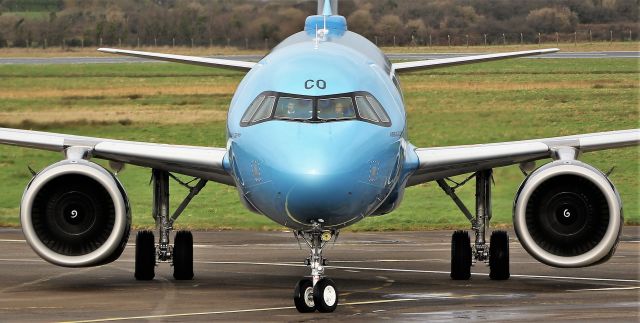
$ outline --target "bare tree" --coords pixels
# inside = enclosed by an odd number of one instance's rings
[[[279,27],[278,34],[278,39],[283,39],[303,29],[305,20],[308,14],[306,14],[302,11],[298,9],[294,8],[284,8],[280,9],[277,15],[278,19],[281,23]]]
[[[427,33],[427,29],[422,19],[412,19],[407,22],[405,28],[407,32],[410,36],[411,45],[416,46],[423,42],[424,38]]]
[[[373,18],[370,11],[367,9],[358,9],[348,16],[347,23],[348,21],[348,28],[366,37],[371,38],[375,32],[373,29]]]
[[[578,21],[576,14],[572,12],[569,8],[565,7],[555,8],[547,7],[545,8],[537,9],[530,12],[527,16],[526,21],[530,27],[537,31],[546,33],[557,32],[568,32],[573,31]]]
[[[195,0],[0,0],[0,46],[6,46],[7,42],[21,47],[30,42],[42,44],[46,38],[50,46],[58,46],[64,38],[69,46],[81,44],[99,44],[100,40],[106,45],[122,44],[137,45],[138,40],[143,43],[163,45],[172,44],[174,38],[179,45],[198,44],[232,44],[243,46],[262,47],[265,38],[270,38],[271,45],[302,29],[305,17],[316,13],[316,5],[311,1]],[[617,35],[640,35],[638,0],[423,0],[340,0],[340,12],[348,18],[348,28],[372,40],[376,38],[384,44],[391,44],[395,35],[397,44],[406,44],[418,38],[426,38],[430,35],[442,41],[448,35],[460,38],[468,34],[489,35],[489,41],[504,33],[524,33],[523,41],[535,41],[538,32],[572,34],[577,30],[593,30],[594,39],[609,39],[611,30]],[[35,15],[25,14],[25,10],[39,12]]]
[[[385,45],[391,45],[394,41],[397,43],[404,39],[404,25],[402,21],[398,15],[388,14],[383,16],[375,27],[376,33],[381,38],[385,41]]]

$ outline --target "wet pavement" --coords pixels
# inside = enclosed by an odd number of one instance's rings
[[[380,320],[403,321],[551,321],[567,320],[586,321],[638,321],[640,302],[640,227],[627,227],[616,254],[605,264],[579,269],[557,269],[540,264],[527,254],[511,233],[510,238],[512,279],[505,281],[490,281],[486,264],[478,263],[472,269],[472,279],[468,281],[449,280],[450,231],[362,233],[343,232],[335,245],[329,245],[324,252],[330,263],[326,273],[335,281],[340,293],[340,305],[334,313],[299,314],[293,306],[292,295],[296,281],[309,273],[302,263],[308,250],[299,248],[292,234],[287,232],[254,232],[232,231],[195,233],[195,279],[191,281],[173,281],[169,264],[160,264],[156,269],[156,280],[140,282],[133,279],[133,245],[129,245],[120,259],[109,265],[94,268],[74,269],[57,267],[40,260],[24,241],[20,230],[0,228],[0,244],[4,253],[0,256],[0,321],[25,321],[32,322],[110,320],[155,321],[301,321],[338,320],[375,321]]]

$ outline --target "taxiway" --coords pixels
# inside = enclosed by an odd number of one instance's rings
[[[640,227],[626,227],[622,240],[614,257],[606,264],[580,269],[556,269],[539,263],[525,253],[511,232],[510,239],[512,279],[505,281],[490,281],[486,264],[478,263],[472,269],[472,279],[468,281],[453,281],[449,279],[450,231],[363,233],[342,232],[339,241],[324,251],[330,263],[326,273],[335,281],[340,292],[340,305],[334,313],[299,314],[293,306],[292,296],[295,283],[309,271],[302,265],[308,250],[300,248],[290,232],[255,232],[231,231],[195,233],[195,279],[191,281],[173,281],[168,263],[156,267],[156,279],[152,281],[135,281],[133,277],[133,245],[129,245],[120,259],[109,265],[94,268],[74,269],[56,267],[41,260],[30,249],[19,230],[0,228],[0,321],[51,322],[52,321],[255,321],[378,320],[411,321],[556,321],[568,319],[582,321],[638,321],[640,302]]]

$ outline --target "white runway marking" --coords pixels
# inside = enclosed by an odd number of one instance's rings
[[[510,277],[540,279],[563,280],[594,281],[614,282],[631,283],[640,283],[640,280],[603,278],[585,277],[557,276],[541,275],[512,274]],[[377,271],[398,272],[428,273],[437,274],[444,274],[449,275],[450,271],[435,271],[427,270],[405,269],[382,268],[366,267],[338,266],[325,266],[325,268],[338,269],[361,270]],[[247,265],[278,266],[284,266],[307,267],[303,264],[278,263],[256,262],[224,262],[208,261],[206,262],[199,262],[197,263],[210,264],[224,264]],[[484,273],[472,273],[472,275],[479,276],[487,276],[490,274]]]
[[[573,292],[592,291],[608,291],[627,290],[631,290],[640,289],[640,286],[636,286],[632,287],[620,287],[602,288],[582,289],[572,290],[568,290],[566,291]]]
[[[115,321],[136,320],[147,320],[195,316],[216,315],[227,314],[249,313],[295,309],[294,305],[285,307],[277,307],[221,311],[201,312],[155,315],[142,316],[120,317],[107,318],[88,320],[71,321],[61,322],[62,323],[80,323],[103,322]],[[449,294],[433,294],[426,297],[423,295],[417,295],[420,297],[410,298],[404,298],[377,300],[342,303],[340,306],[353,306],[391,303],[406,302],[411,302],[432,299],[451,299],[460,298],[460,296],[456,296]],[[487,295],[466,295],[462,298],[470,298]],[[377,310],[373,312],[379,312],[384,310]],[[501,295],[490,295],[493,296],[503,296]]]
[[[253,265],[276,266],[280,266],[303,267],[307,267],[307,266],[303,264],[289,263],[278,263],[256,262],[249,262],[227,261],[194,261],[194,263],[206,264],[237,265]],[[339,267],[325,266],[325,268],[337,268]],[[350,267],[348,268],[344,268],[347,269],[351,269]]]
[[[60,323],[78,323],[101,322],[116,321],[154,319],[171,318],[193,316],[224,314],[249,313],[256,312],[273,311],[295,309],[294,305],[285,307],[275,307],[267,308],[247,309],[239,310],[217,311],[205,312],[183,313],[174,314],[156,315],[143,316],[125,317],[106,318],[91,320],[67,321]],[[349,306],[364,305],[388,303],[404,302],[413,301],[417,301],[420,299],[390,299],[388,300],[381,300],[369,301],[353,302],[341,304],[343,306]]]
[[[26,240],[14,239],[0,239],[0,242],[12,242],[10,243],[17,242],[26,243]]]
[[[546,279],[569,280],[593,281],[617,282],[621,282],[625,283],[629,282],[634,283],[640,283],[640,280],[624,279],[597,278],[587,277],[581,277],[559,276],[533,275],[524,275],[512,274],[511,277],[531,278],[538,279]],[[488,276],[488,274],[481,274],[485,276]]]
[[[559,276],[541,275],[512,274],[511,277],[539,279],[564,280],[595,281],[630,283],[640,283],[640,280],[604,278],[586,277]],[[428,270],[406,269],[383,268],[365,267],[341,266],[332,266],[330,265],[325,268],[340,269],[348,271],[361,271],[365,270],[370,271],[405,272],[421,273],[442,274],[450,275],[450,271],[438,271]],[[194,263],[205,264],[234,265],[250,265],[273,266],[305,267],[307,265],[290,262],[277,263],[259,262],[225,261],[194,261]],[[39,259],[26,259],[4,258],[0,258],[0,262],[36,262],[47,263],[43,260]],[[396,260],[386,259],[388,260],[354,261],[333,261],[334,263],[343,262],[349,262],[353,263],[364,262],[412,262],[412,260]],[[479,276],[489,276],[485,273],[472,273],[472,275]],[[118,262],[132,262],[134,261],[122,259]]]
[[[91,320],[65,321],[62,323],[77,323],[100,322],[114,321],[133,320],[153,319],[170,318],[193,316],[211,315],[220,314],[247,313],[251,312],[272,311],[288,309],[295,309],[295,306],[289,306],[287,307],[276,307],[270,308],[250,309],[240,310],[218,311],[205,312],[183,313],[176,314],[154,315],[144,316],[122,317],[107,318]]]
[[[45,263],[47,262],[41,259],[24,259],[6,258],[0,258],[0,261],[5,262],[41,262]]]
[[[445,259],[432,258],[430,259],[384,259],[376,260],[378,259],[364,260],[332,260],[329,262],[334,263],[374,263],[381,262],[379,263],[392,262],[419,262],[440,261],[444,261]]]

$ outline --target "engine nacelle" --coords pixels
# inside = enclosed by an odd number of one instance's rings
[[[613,255],[621,234],[623,221],[621,200],[615,187],[602,172],[587,164],[574,160],[559,160],[545,165],[530,174],[522,184],[515,198],[513,220],[516,233],[523,247],[535,258],[545,264],[557,267],[582,267],[592,265],[606,261]]]
[[[21,222],[23,231],[27,241],[35,252],[45,260],[56,265],[68,267],[85,267],[102,265],[116,260],[124,250],[129,236],[131,221],[130,208],[127,196],[121,184],[109,171],[94,163],[84,160],[65,160],[49,166],[34,177],[25,190],[21,204]]]

